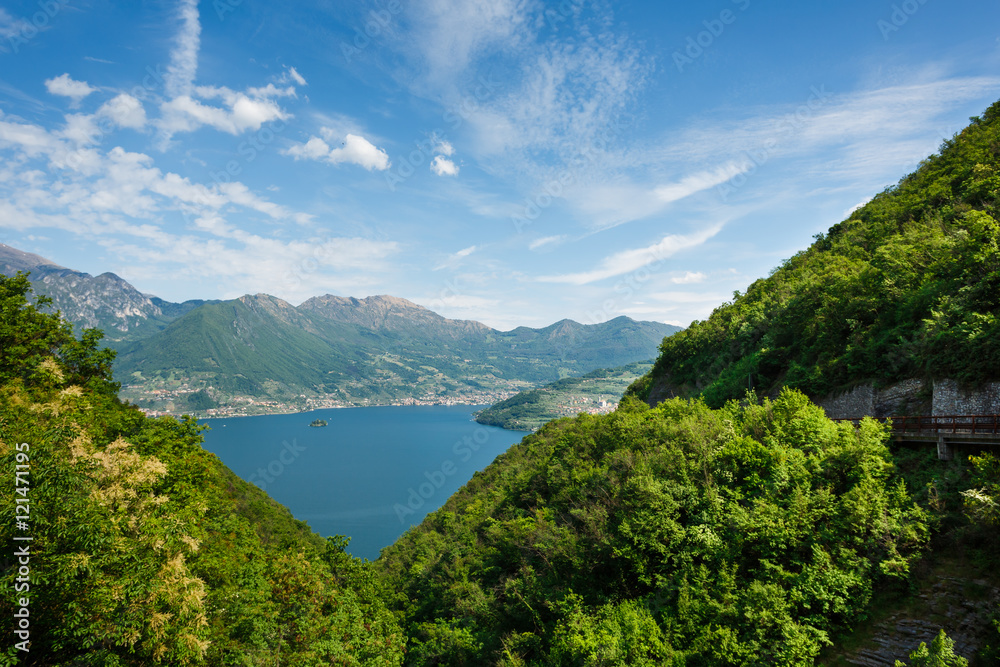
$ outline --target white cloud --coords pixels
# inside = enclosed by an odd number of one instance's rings
[[[454,256],[457,258],[462,258],[467,256],[471,254],[477,250],[477,246],[473,245],[463,249],[456,252]]]
[[[66,122],[65,127],[59,133],[60,136],[71,141],[77,146],[86,146],[97,142],[101,136],[101,132],[98,127],[94,115],[82,114],[73,114],[65,116]]]
[[[561,235],[551,236],[535,239],[529,245],[529,250],[536,250],[544,246],[561,242],[565,237]]]
[[[295,86],[288,86],[280,88],[269,82],[266,86],[260,87],[249,87],[246,92],[250,97],[259,98],[286,97],[297,97]],[[220,91],[224,90],[229,93],[232,94],[228,89],[222,88],[199,87],[199,92],[205,91],[205,97],[209,96],[215,91]]]
[[[703,282],[707,277],[705,273],[687,271],[682,275],[671,278],[671,282],[675,284],[694,284]]]
[[[722,224],[716,224],[701,231],[684,236],[674,234],[666,236],[658,242],[647,247],[622,251],[606,257],[596,269],[585,272],[552,276],[542,276],[537,279],[543,282],[583,285],[638,270],[661,261],[679,252],[699,246],[717,234],[722,228]]]
[[[666,204],[678,201],[698,192],[717,186],[740,174],[745,173],[750,166],[745,163],[739,164],[735,162],[730,162],[713,170],[700,172],[686,177],[678,182],[658,187],[653,191],[656,197]]]
[[[306,86],[307,82],[305,78],[297,72],[297,70],[293,67],[289,67],[287,71],[287,75],[296,83],[301,86]]]
[[[183,132],[193,132],[204,125],[234,135],[249,131],[258,131],[265,123],[288,120],[293,116],[281,108],[275,98],[296,97],[295,86],[278,87],[273,82],[261,87],[249,87],[243,92],[235,91],[223,86],[195,86],[201,31],[197,0],[182,0],[178,11],[181,22],[165,77],[166,100],[160,104],[161,117],[154,122],[160,131],[160,148],[166,148],[174,135]],[[280,83],[296,82],[304,85],[305,79],[291,68],[275,79]],[[203,100],[221,100],[223,107],[205,104]]]
[[[199,88],[197,91],[212,97],[223,97],[229,109],[206,105],[189,96],[181,96],[162,104],[163,118],[157,122],[168,137],[178,132],[190,132],[206,125],[230,134],[238,134],[247,130],[258,131],[264,123],[279,120],[286,120],[291,117],[270,99],[257,98],[253,99],[242,93],[234,93],[226,89]]]
[[[450,156],[454,154],[454,149],[451,143],[445,140],[438,140],[433,149],[432,152],[444,155],[445,156]]]
[[[442,155],[437,155],[430,164],[430,169],[436,174],[440,176],[456,176],[459,172],[459,167],[452,161],[446,158]]]
[[[182,25],[176,37],[176,44],[170,55],[170,61],[165,78],[165,86],[167,95],[172,98],[191,95],[192,90],[197,71],[201,29],[198,8],[198,0],[180,0],[179,15]]]
[[[44,82],[47,89],[50,94],[68,97],[72,99],[72,104],[78,105],[82,99],[93,93],[96,89],[85,82],[73,80],[67,72],[56,77],[49,79]]]
[[[383,150],[376,147],[363,137],[349,133],[345,138],[344,145],[340,148],[332,149],[329,154],[328,159],[331,163],[340,163],[345,162],[362,166],[370,171],[374,169],[385,170],[389,168],[390,164],[387,153]]]
[[[146,115],[142,103],[134,97],[123,93],[108,101],[98,109],[97,115],[107,117],[114,121],[119,127],[139,130],[146,126]]]
[[[369,170],[378,170],[383,171],[389,168],[390,162],[387,153],[375,146],[365,138],[354,134],[347,134],[342,143],[342,147],[332,148],[323,139],[313,136],[305,144],[296,144],[283,152],[296,159],[322,160],[334,164],[346,163],[359,165]]]
[[[323,139],[313,136],[304,144],[295,144],[284,152],[288,155],[291,156],[297,160],[302,159],[321,160],[329,155],[331,148]]]

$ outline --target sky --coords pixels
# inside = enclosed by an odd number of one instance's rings
[[[880,191],[894,184],[1000,97],[1000,4],[995,0],[826,1],[722,0],[689,2],[560,0],[200,1],[7,0],[0,7],[0,241],[94,276],[111,270],[148,294],[175,301],[267,293],[297,304],[316,294],[401,296],[451,318],[475,319],[500,329],[546,325],[564,318],[591,324],[622,316],[687,326],[768,273]]]

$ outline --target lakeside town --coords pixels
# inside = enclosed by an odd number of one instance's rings
[[[149,417],[190,415],[197,418],[216,418],[294,413],[322,409],[385,406],[458,405],[491,405],[516,395],[523,387],[512,387],[487,391],[465,391],[447,395],[427,393],[421,396],[392,399],[364,399],[346,400],[331,396],[311,396],[300,394],[291,399],[281,400],[274,398],[243,395],[222,395],[212,387],[195,387],[184,381],[178,387],[150,389],[142,386],[128,385],[122,387],[121,397],[140,408]],[[210,400],[199,405],[197,400],[191,401],[196,396],[205,396]]]

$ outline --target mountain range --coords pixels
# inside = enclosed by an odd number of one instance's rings
[[[248,414],[334,406],[435,402],[491,403],[523,390],[562,378],[654,357],[660,341],[680,327],[622,317],[589,326],[566,319],[540,329],[521,327],[504,332],[475,321],[449,319],[402,298],[382,295],[361,299],[328,295],[314,297],[297,306],[267,294],[246,295],[232,300],[193,300],[175,304],[143,293],[112,272],[94,276],[57,265],[42,257],[0,244],[0,273],[29,272],[35,292],[51,297],[55,308],[79,328],[94,327],[105,330],[107,343],[118,352],[114,377],[123,384],[121,395],[151,411],[217,414]]]

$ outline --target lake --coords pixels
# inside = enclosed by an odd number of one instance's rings
[[[474,475],[526,434],[478,424],[472,420],[472,413],[485,406],[395,406],[317,410],[305,413],[200,420],[212,429],[204,432],[204,446],[243,479],[256,484],[322,536],[341,534],[351,537],[349,551],[355,556],[373,559],[404,532],[440,506]],[[327,427],[310,427],[315,418],[329,422]]]

